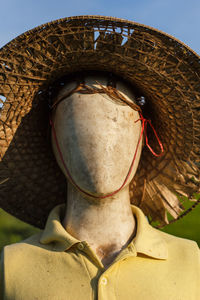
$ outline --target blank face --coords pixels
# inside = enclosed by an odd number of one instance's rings
[[[82,189],[95,195],[105,195],[118,189],[122,184],[129,170],[134,155],[141,131],[141,122],[134,123],[140,118],[138,112],[126,105],[111,100],[109,96],[105,94],[83,94],[75,93],[59,103],[56,109],[53,120],[59,145],[65,162],[73,179]],[[122,84],[117,87],[129,101],[134,101],[134,95]],[[53,149],[58,163],[63,173],[67,176],[53,138],[52,139]],[[136,172],[141,153],[142,144],[140,144],[132,173],[128,184]],[[87,78],[86,85],[93,85],[97,79],[102,85],[106,82],[103,78]],[[65,86],[61,93],[71,90],[76,84],[72,83]]]

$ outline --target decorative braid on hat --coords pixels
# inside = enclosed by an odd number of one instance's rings
[[[115,87],[109,85],[106,87],[101,84],[97,81],[96,82],[100,87],[101,88],[95,87],[91,87],[87,85],[84,83],[80,83],[78,82],[76,87],[70,91],[66,93],[61,97],[59,97],[55,100],[54,100],[52,105],[50,105],[50,108],[53,109],[61,102],[73,94],[77,92],[83,94],[94,94],[99,93],[106,94],[112,99],[116,101],[120,101],[126,104],[136,111],[140,112],[142,111],[140,107],[140,106],[133,102],[128,101]]]

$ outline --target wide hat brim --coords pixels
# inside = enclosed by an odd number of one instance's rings
[[[0,97],[1,101],[0,126],[0,206],[10,213],[24,221],[41,228],[44,226],[49,211],[58,204],[66,201],[66,179],[59,169],[53,155],[48,137],[48,99],[46,91],[53,82],[62,76],[81,71],[94,70],[111,72],[123,78],[140,90],[147,100],[148,113],[165,149],[164,155],[159,158],[154,157],[147,149],[143,150],[141,161],[137,173],[130,186],[131,203],[139,206],[151,220],[157,220],[163,225],[169,223],[167,210],[175,220],[185,209],[177,197],[178,194],[192,198],[194,193],[199,191],[200,95],[200,57],[184,44],[172,37],[155,29],[129,21],[115,18],[96,16],[82,16],[62,19],[42,25],[19,36],[3,47],[0,51]],[[156,149],[156,141],[152,140],[151,145]]]

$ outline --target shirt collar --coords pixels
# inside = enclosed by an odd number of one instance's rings
[[[167,259],[168,255],[167,247],[161,235],[160,231],[155,229],[148,223],[147,219],[141,210],[137,206],[132,206],[132,211],[137,221],[137,232],[135,237],[130,244],[133,244],[136,249],[137,253],[144,254],[144,255],[158,259]],[[66,205],[59,205],[54,208],[49,215],[45,228],[42,234],[40,239],[40,243],[44,244],[48,244],[53,243],[55,251],[65,251],[72,247],[72,246],[81,242],[75,238],[70,235],[64,228],[61,223],[61,216]]]
[[[53,243],[54,245],[54,250],[61,251],[65,251],[72,247],[75,244],[81,242],[75,238],[68,233],[62,225],[61,215],[63,215],[63,211],[65,210],[65,205],[58,205],[50,212],[45,228],[42,234],[40,239],[40,243],[44,244],[48,244]]]
[[[134,245],[136,249],[137,253],[140,253],[148,256],[151,257],[159,259],[167,259],[168,257],[168,251],[167,246],[165,241],[162,237],[162,233],[158,230],[149,225],[147,218],[139,208],[135,206],[132,206],[132,211],[137,221],[137,232],[135,237],[132,242]]]

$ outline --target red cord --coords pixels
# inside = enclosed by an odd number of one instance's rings
[[[134,122],[142,121],[142,126],[140,135],[136,148],[131,165],[123,183],[120,188],[119,188],[113,192],[108,194],[105,196],[96,196],[83,190],[82,188],[78,186],[72,177],[65,163],[57,138],[55,129],[54,124],[50,116],[50,124],[52,127],[52,131],[53,135],[56,145],[58,151],[62,162],[66,172],[69,178],[75,187],[81,192],[88,196],[99,199],[104,199],[112,196],[119,192],[125,185],[129,178],[133,168],[136,157],[141,140],[142,140],[143,132],[145,133],[145,141],[147,146],[152,153],[153,155],[157,157],[162,155],[164,151],[163,146],[152,124],[150,120],[145,119],[141,113],[140,112],[140,117],[141,118]],[[150,124],[151,127],[159,144],[161,150],[160,154],[155,153],[148,143],[147,130],[147,124]]]
[[[151,122],[151,120],[145,119],[142,114],[141,112],[140,115],[140,119],[139,118],[136,122],[140,120],[143,122],[142,123],[142,127],[144,127],[145,137],[145,141],[146,145],[152,153],[154,156],[159,157],[163,155],[164,149],[162,143],[159,138],[156,131]],[[147,127],[148,123],[150,125],[152,129],[157,140],[161,150],[162,151],[158,154],[154,152],[154,151],[149,144],[148,140],[147,131]]]

